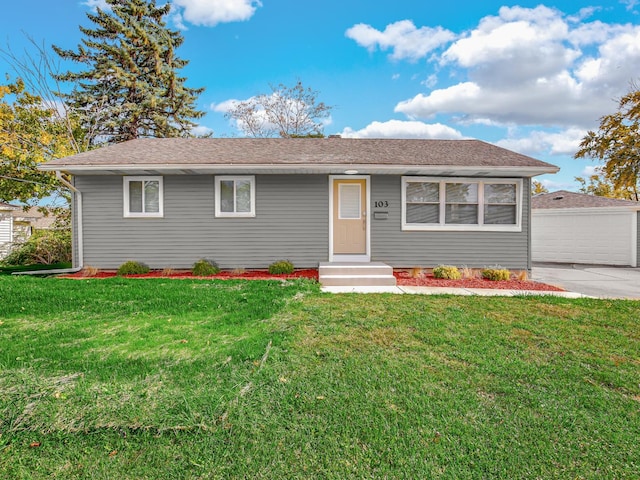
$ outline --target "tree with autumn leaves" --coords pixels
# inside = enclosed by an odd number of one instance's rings
[[[41,97],[27,92],[23,80],[17,80],[16,82],[0,86],[0,201],[7,202],[17,200],[26,204],[36,204],[40,199],[53,195],[65,196],[69,194],[53,174],[37,170],[37,166],[46,161],[78,153],[78,144],[73,136],[79,132],[68,123],[69,119],[63,118],[53,106],[46,106]]]
[[[640,90],[637,85],[632,85],[632,90],[619,100],[617,112],[601,117],[598,131],[589,131],[582,141],[575,158],[590,158],[604,162],[597,174],[586,180],[578,176],[577,180],[581,182],[583,191],[599,195],[630,199],[639,201],[640,177]]]

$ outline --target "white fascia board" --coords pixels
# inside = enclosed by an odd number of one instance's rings
[[[259,164],[245,165],[221,164],[217,165],[207,164],[146,164],[76,165],[49,165],[45,164],[38,167],[41,171],[62,171],[72,174],[110,174],[133,171],[137,172],[146,171],[163,174],[183,174],[195,171],[199,174],[206,174],[223,173],[228,171],[257,174],[263,173],[287,173],[338,174],[348,170],[357,170],[359,174],[419,175],[434,175],[453,176],[470,175],[475,176],[528,177],[557,172],[557,167],[519,167],[515,166],[501,167],[474,166],[434,165],[425,166],[415,165],[328,164]]]
[[[631,206],[611,207],[592,207],[570,208],[531,208],[532,215],[539,216],[559,216],[592,215],[607,214],[630,213],[640,211],[640,203],[638,206],[630,205]]]

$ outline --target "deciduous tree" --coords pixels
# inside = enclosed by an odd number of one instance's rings
[[[37,203],[40,199],[54,195],[68,196],[68,192],[52,173],[38,171],[37,166],[41,163],[57,158],[77,153],[77,146],[69,134],[68,125],[63,121],[54,108],[45,106],[41,97],[27,92],[23,80],[0,86],[0,202],[18,201],[32,205]]]
[[[602,169],[606,179],[611,182],[615,190],[631,191],[635,200],[639,200],[638,195],[640,171],[640,89],[633,83],[631,91],[621,98],[618,103],[618,111],[612,114],[604,116],[600,119],[600,124],[597,132],[589,131],[582,141],[575,158],[589,157],[604,162]]]
[[[84,36],[76,50],[68,50],[54,45],[54,49],[62,58],[80,64],[85,70],[67,72],[58,76],[59,80],[74,83],[73,91],[63,97],[82,115],[82,124],[87,132],[92,132],[91,143],[109,142],[114,143],[142,137],[168,137],[191,136],[192,129],[196,124],[192,122],[205,114],[196,109],[195,101],[203,89],[188,88],[179,72],[188,62],[178,57],[175,51],[185,40],[179,32],[169,29],[164,20],[172,8],[169,2],[158,8],[155,0],[105,0],[112,10],[97,9],[97,14],[86,14],[95,28],[79,27]]]
[[[595,173],[586,178],[582,177],[575,177],[575,179],[581,185],[579,190],[583,193],[599,196],[629,200],[637,200],[636,193],[634,189],[628,186],[616,187],[613,181],[608,178],[606,172],[602,167],[595,168]]]
[[[271,94],[261,94],[244,101],[235,102],[225,115],[229,119],[235,121],[237,128],[249,137],[274,137],[278,136],[286,138],[293,137],[323,136],[323,120],[329,118],[332,107],[318,100],[318,92],[304,86],[299,80],[292,88],[282,84],[275,86],[271,85]]]
[[[549,193],[549,191],[541,182],[534,180],[532,182],[532,194],[535,195]]]

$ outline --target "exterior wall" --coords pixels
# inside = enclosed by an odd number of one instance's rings
[[[371,190],[371,239],[372,261],[381,261],[396,267],[431,267],[443,264],[449,264],[474,268],[498,265],[511,269],[529,269],[529,234],[530,186],[528,178],[523,180],[522,232],[414,231],[401,231],[401,176],[373,176]],[[375,211],[388,211],[388,216],[385,220],[376,219]],[[376,201],[383,202],[388,200],[388,208],[378,209],[374,207]]]
[[[75,179],[75,185],[83,194],[84,265],[113,270],[128,259],[145,262],[152,268],[190,268],[197,259],[206,258],[216,261],[222,268],[264,268],[275,260],[288,259],[297,267],[317,267],[318,262],[328,260],[328,177],[319,175],[256,175],[256,218],[216,218],[214,211],[214,175],[180,176],[164,176],[164,218],[123,218],[123,180],[121,176],[80,176]]]
[[[289,259],[297,267],[317,267],[318,262],[329,260],[329,177],[325,175],[256,175],[256,218],[216,218],[214,211],[214,177],[210,175],[164,176],[164,218],[123,218],[123,181],[121,176],[78,176],[74,183],[83,194],[84,265],[105,269],[114,269],[127,260],[143,261],[153,268],[189,268],[200,258],[213,259],[224,269],[243,268],[264,268],[277,259]],[[395,267],[431,267],[441,264],[475,267],[498,265],[512,269],[530,269],[529,180],[523,182],[522,232],[401,231],[401,176],[371,176],[371,260],[385,262]],[[388,211],[387,219],[375,219],[375,211]],[[388,208],[374,208],[375,201],[388,201]],[[77,215],[74,213],[74,229],[77,233]]]
[[[533,209],[532,231],[533,235],[533,260],[543,262],[637,266],[637,253],[640,248],[636,233],[638,228],[635,221],[639,213],[627,209],[603,208],[575,208],[571,209]]]
[[[637,245],[636,256],[636,262],[635,266],[640,268],[640,211],[638,211],[636,217],[636,241]]]
[[[12,244],[13,239],[12,236],[13,227],[12,226],[13,223],[12,218],[11,211],[0,211],[0,259],[4,258],[8,254]]]

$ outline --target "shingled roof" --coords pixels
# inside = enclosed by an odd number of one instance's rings
[[[640,211],[640,202],[631,201],[591,195],[562,190],[549,193],[537,195],[532,198],[532,209],[550,209],[573,208],[604,208],[627,207],[637,207]]]
[[[140,170],[173,173],[204,173],[224,167],[228,169],[258,167],[265,171],[270,167],[279,171],[295,171],[300,173],[341,172],[347,167],[358,167],[361,173],[376,173],[394,168],[398,170],[422,172],[437,167],[440,171],[444,168],[486,170],[523,171],[525,176],[556,172],[558,168],[548,163],[477,140],[357,139],[328,138],[324,139],[240,138],[167,138],[163,139],[138,139],[51,161],[41,167],[45,170],[63,170],[71,173],[78,172],[99,171],[116,174],[136,169]]]

